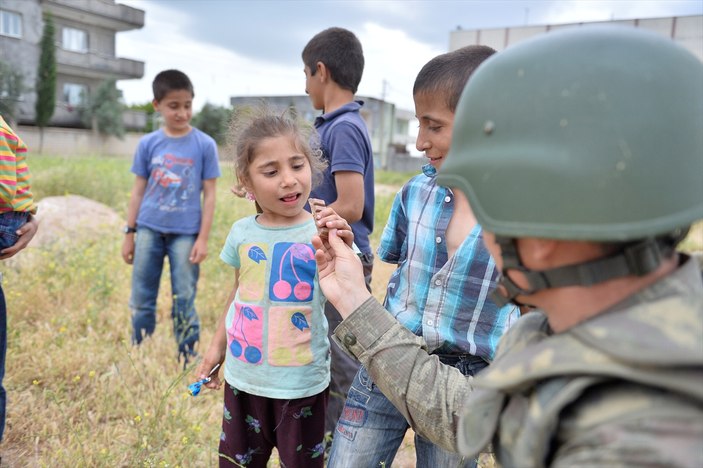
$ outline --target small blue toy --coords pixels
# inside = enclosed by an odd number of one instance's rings
[[[188,386],[188,390],[191,396],[195,397],[200,393],[202,385],[203,385],[211,381],[212,375],[216,373],[220,366],[220,362],[212,368],[207,377],[193,383]]]

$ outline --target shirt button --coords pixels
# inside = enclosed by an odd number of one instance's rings
[[[442,284],[442,280],[438,279],[436,280],[435,281],[435,285],[437,286],[441,286]]]
[[[451,197],[450,196],[446,196],[444,199],[445,202],[447,203],[451,201]]]
[[[354,345],[357,341],[356,338],[353,334],[349,333],[347,333],[344,337],[343,341],[345,345],[350,346]]]
[[[436,236],[436,240],[435,238],[437,244],[441,243],[442,239],[442,238],[438,236],[437,238]]]
[[[433,326],[433,322],[432,320],[428,320],[427,323],[427,324],[431,326],[432,324]]]

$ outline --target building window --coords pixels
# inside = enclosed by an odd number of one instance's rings
[[[87,88],[85,85],[72,83],[65,83],[63,86],[63,101],[71,106],[79,106],[83,105],[86,101],[87,95]]]
[[[22,27],[21,16],[17,13],[12,12],[5,10],[0,10],[0,34],[8,36],[20,38],[22,35]]]
[[[72,28],[64,27],[62,31],[62,49],[79,52],[87,52],[88,48],[86,31]]]

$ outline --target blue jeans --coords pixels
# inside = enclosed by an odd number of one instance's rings
[[[0,441],[2,441],[4,431],[6,415],[6,391],[2,384],[5,373],[5,362],[7,346],[7,327],[6,304],[5,298],[1,283],[2,281],[2,277],[0,273]]]
[[[367,468],[391,465],[409,427],[405,418],[381,392],[369,376],[365,368],[361,367],[349,391],[343,412],[336,429],[327,468],[343,468],[350,467]],[[476,467],[476,460],[466,459],[457,453],[447,451],[433,444],[428,440],[416,434],[414,439],[416,454],[416,468],[425,468]],[[473,375],[486,366],[487,362],[480,358],[468,355],[453,356],[449,355],[440,355],[440,361],[457,368],[465,375]]]
[[[187,364],[189,357],[195,355],[194,347],[199,338],[200,323],[195,307],[196,287],[199,275],[199,265],[190,263],[189,257],[197,235],[169,234],[160,233],[144,227],[139,227],[136,235],[132,279],[132,290],[129,305],[132,312],[133,343],[138,344],[147,336],[153,334],[156,324],[156,305],[165,256],[169,258],[173,302],[172,313],[174,335],[177,342],[179,355],[184,357],[184,364]]]
[[[331,362],[330,371],[331,375],[330,384],[330,393],[325,422],[325,433],[334,433],[337,422],[341,415],[347,397],[347,393],[360,367],[359,361],[342,351],[336,343],[331,338],[335,329],[342,321],[342,317],[330,302],[325,303],[325,315],[328,321],[328,336],[330,344]],[[373,266],[373,254],[360,254],[367,288],[371,292],[371,278]]]
[[[16,232],[19,228],[27,222],[29,216],[29,212],[22,212],[11,211],[0,213],[0,250],[13,246],[15,244],[19,237]]]

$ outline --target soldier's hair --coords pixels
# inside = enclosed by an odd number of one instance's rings
[[[172,69],[162,71],[156,75],[152,83],[152,87],[154,98],[159,103],[170,91],[187,90],[194,98],[194,91],[192,83],[186,74],[178,70]]]
[[[357,37],[351,31],[337,27],[333,27],[324,30],[314,36],[307,44],[302,52],[302,59],[305,65],[309,68],[311,75],[315,75],[317,62],[322,62],[329,71],[331,77],[341,88],[349,90],[355,94],[363,74],[364,64],[364,57],[361,44]]]
[[[487,46],[479,45],[471,45],[437,56],[424,65],[416,78],[413,89],[413,95],[426,94],[444,98],[448,109],[454,113],[461,94],[470,77],[480,64],[497,51]]]

